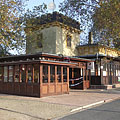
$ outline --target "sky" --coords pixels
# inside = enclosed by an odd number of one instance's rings
[[[53,1],[53,0],[29,0],[27,3],[26,10],[28,8],[32,10],[33,7],[36,6],[41,5],[43,2],[47,4],[47,5]],[[58,10],[59,3],[65,1],[63,0],[54,0],[54,2],[56,5],[56,7],[55,11],[59,11]]]

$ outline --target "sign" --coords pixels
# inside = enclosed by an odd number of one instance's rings
[[[94,69],[94,62],[88,62],[87,65],[87,69]]]
[[[118,82],[120,82],[120,77],[118,77]]]
[[[107,76],[107,72],[105,71],[103,71],[103,76]]]

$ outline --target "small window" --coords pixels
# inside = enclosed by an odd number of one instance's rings
[[[58,82],[61,82],[61,66],[57,66],[57,78]]]
[[[34,67],[34,81],[35,83],[39,83],[39,64],[35,64]]]
[[[19,82],[19,71],[20,73],[19,69],[19,65],[16,65],[15,68],[15,82]]]
[[[67,46],[70,47],[71,47],[71,43],[72,37],[69,35],[67,35]]]
[[[13,66],[9,66],[9,82],[13,82]]]
[[[21,77],[21,82],[24,82],[25,84],[26,80],[26,66],[25,65],[21,65],[20,67]]]
[[[40,49],[41,48],[44,46],[42,45],[43,39],[43,34],[41,33],[37,35],[37,45]]]
[[[67,67],[63,67],[63,81],[66,82],[67,82]]]
[[[50,67],[50,74],[51,76],[50,81],[51,83],[55,82],[55,67],[56,66],[52,65]]]
[[[28,83],[31,83],[33,79],[33,69],[32,65],[27,65],[28,74],[27,79],[28,77]]]
[[[47,65],[43,65],[43,83],[48,83],[48,66]]]
[[[8,67],[6,66],[4,66],[4,82],[8,82]]]
[[[2,81],[2,79],[3,69],[4,68],[0,67],[0,81]]]

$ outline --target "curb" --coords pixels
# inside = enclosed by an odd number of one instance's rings
[[[86,109],[90,107],[104,103],[105,103],[109,102],[115,99],[107,99],[109,100],[104,100],[94,103],[80,107],[76,108],[71,110],[70,112],[74,112],[79,110]]]

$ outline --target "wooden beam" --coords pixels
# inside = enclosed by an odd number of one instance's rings
[[[48,65],[48,84],[50,84],[50,65]]]
[[[9,66],[7,66],[7,82],[9,82]]]
[[[19,65],[19,84],[21,81],[21,65]]]
[[[4,82],[4,65],[2,68],[2,82]]]
[[[13,66],[13,82],[15,82],[15,66]]]
[[[28,83],[28,67],[29,66],[25,65],[25,83]]]
[[[50,87],[50,65],[48,65],[48,91],[47,91],[49,95]]]
[[[32,65],[32,83],[34,83],[34,65]]]
[[[57,93],[57,66],[55,66],[55,93]]]
[[[67,67],[67,88],[69,94],[69,67]]]
[[[61,66],[61,84],[62,82],[61,92],[63,92],[63,66]]]
[[[42,85],[43,81],[42,83],[43,77],[43,66],[44,65],[40,64],[39,69],[39,81],[40,87],[39,94],[41,98],[42,96]]]

